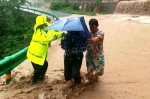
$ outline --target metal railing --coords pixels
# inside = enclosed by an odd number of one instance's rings
[[[5,57],[4,59],[0,61],[0,76],[3,76],[1,75],[6,74],[6,84],[10,84],[9,83],[11,80],[11,70],[13,69],[21,63],[26,59],[26,55],[27,51],[28,48],[26,46],[26,48],[10,56]]]
[[[25,11],[36,14],[44,14],[48,16],[49,17],[51,17],[56,20],[60,19],[56,16],[48,12],[39,10],[35,8],[26,6],[21,6],[20,9],[24,11]]]

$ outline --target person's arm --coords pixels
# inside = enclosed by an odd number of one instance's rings
[[[102,40],[103,40],[104,36],[104,33],[101,31],[99,31],[96,36],[97,37],[95,37],[88,39],[87,40],[88,43],[93,43],[98,42]]]
[[[60,32],[55,31],[53,30],[49,30],[47,34],[49,38],[53,38],[52,41],[59,39],[63,37],[63,34]]]
[[[62,34],[62,33],[51,30],[47,32],[47,33],[43,31],[37,30],[37,32],[33,35],[32,40],[37,40],[43,42],[51,42],[58,39],[63,37]]]
[[[100,38],[99,37],[95,37],[93,38],[87,39],[87,42],[90,43],[94,43],[100,41]]]

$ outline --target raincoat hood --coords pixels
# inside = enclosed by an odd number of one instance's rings
[[[36,28],[41,25],[45,24],[49,26],[51,24],[47,22],[47,19],[45,15],[39,15],[41,16],[37,16],[36,19],[36,24],[34,25],[34,29],[36,32]]]

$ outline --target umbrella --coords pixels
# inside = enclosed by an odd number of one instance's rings
[[[45,28],[46,31],[51,30],[60,30],[63,31],[61,30],[70,31],[80,31],[84,37],[85,38],[91,38],[90,34],[85,22],[84,17],[78,17],[80,18],[75,18],[61,19],[53,23],[49,26]]]

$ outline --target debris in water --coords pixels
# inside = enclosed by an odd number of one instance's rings
[[[40,95],[39,93],[38,99],[44,99],[44,97],[45,93],[43,91]]]

